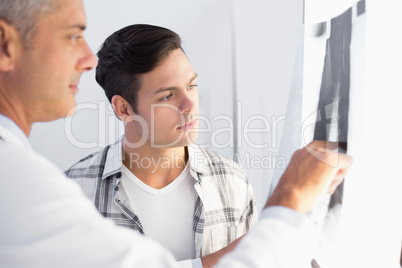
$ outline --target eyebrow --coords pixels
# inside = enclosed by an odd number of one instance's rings
[[[156,95],[163,92],[168,91],[178,90],[178,87],[169,87],[165,88],[161,88],[157,90],[152,94],[155,95]],[[199,74],[195,73],[194,74],[187,84],[189,84],[199,76],[197,75]]]

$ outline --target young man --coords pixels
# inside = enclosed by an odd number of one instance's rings
[[[53,165],[31,149],[27,137],[34,122],[51,120],[65,116],[73,104],[80,75],[96,65],[96,60],[82,36],[85,23],[82,0],[0,0],[0,213],[0,267],[7,267],[157,267],[177,267],[171,254],[156,243],[125,228],[120,228],[102,217],[76,184],[70,181]],[[323,144],[315,142],[296,152],[273,195],[268,202],[259,220],[231,254],[221,259],[216,267],[298,267],[309,262],[312,254],[308,230],[304,224],[311,225],[303,214],[315,204],[322,193],[328,189],[328,185],[340,178],[352,163],[347,156],[327,151],[315,156],[311,152],[324,150]],[[339,157],[340,162],[337,166],[327,164]]]
[[[232,161],[214,152],[201,148],[193,143],[197,137],[198,117],[198,96],[196,80],[197,76],[183,50],[180,37],[171,30],[156,26],[140,24],[126,27],[116,32],[107,38],[99,52],[99,63],[96,69],[96,78],[112,104],[116,115],[124,122],[125,134],[118,142],[96,153],[86,157],[66,171],[66,175],[78,182],[86,194],[95,204],[101,214],[114,220],[117,224],[134,229],[156,240],[173,252],[177,260],[189,260],[181,264],[191,265],[189,259],[193,259],[193,266],[201,267],[200,256],[205,267],[213,265],[230,248],[222,249],[246,233],[258,217],[251,187],[243,171]]]

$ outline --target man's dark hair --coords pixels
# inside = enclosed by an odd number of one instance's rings
[[[105,40],[98,53],[98,65],[96,69],[96,80],[100,86],[104,89],[107,97],[110,102],[114,95],[119,95],[129,102],[132,107],[134,112],[137,113],[137,102],[138,92],[141,86],[141,74],[149,72],[153,70],[174,50],[179,48],[183,50],[181,46],[181,39],[178,34],[168,29],[157,26],[141,24],[135,24],[121,29],[115,32]]]

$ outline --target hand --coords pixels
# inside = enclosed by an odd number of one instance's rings
[[[333,193],[337,187],[341,184],[345,175],[349,169],[352,163],[351,157],[341,153],[330,150],[336,143],[332,143],[321,141],[314,141],[305,147],[296,151],[293,156],[287,168],[281,178],[274,192],[267,202],[265,207],[277,205],[287,207],[295,210],[301,213],[304,213],[312,209],[324,192]]]
[[[222,257],[227,253],[233,251],[237,245],[244,235],[235,240],[227,246],[216,252],[209,255],[205,256],[201,258],[201,261],[203,265],[203,268],[207,268],[212,267],[217,264],[221,257]]]

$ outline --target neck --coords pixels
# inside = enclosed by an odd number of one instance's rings
[[[124,138],[123,145],[123,150],[124,156],[123,163],[136,177],[149,186],[158,189],[160,189],[168,185],[178,177],[185,167],[187,159],[186,154],[186,147],[168,148],[151,148],[150,144],[145,144],[139,148],[131,148]]]
[[[19,103],[9,99],[9,97],[5,94],[3,90],[0,90],[0,113],[9,118],[16,123],[18,127],[22,130],[27,137],[28,137],[31,130],[32,124],[32,123],[28,121],[28,117],[24,113],[23,109],[21,109],[17,108],[22,106],[17,104]]]

